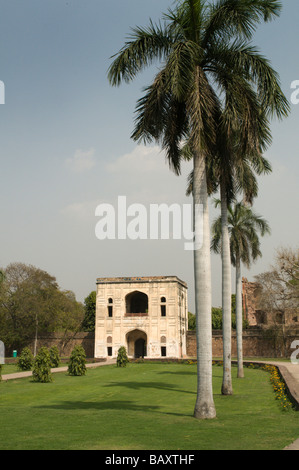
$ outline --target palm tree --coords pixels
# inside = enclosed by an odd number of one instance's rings
[[[256,140],[247,144],[247,148],[244,147],[243,139],[238,130],[231,132],[222,125],[223,136],[220,140],[219,158],[218,165],[214,163],[214,167],[213,176],[218,174],[220,193],[221,215],[221,238],[222,242],[221,247],[222,269],[222,304],[223,326],[223,379],[221,391],[223,395],[229,395],[233,394],[231,371],[231,296],[232,292],[231,283],[231,261],[228,210],[229,205],[235,200],[238,192],[243,191],[245,199],[251,203],[258,193],[258,186],[255,174],[269,173],[272,169],[269,163],[262,155],[263,152],[271,142],[271,135],[267,118],[264,114],[256,128]],[[250,106],[259,106],[253,100]],[[224,122],[225,120],[225,110],[224,112]]]
[[[238,378],[244,377],[243,367],[242,332],[243,328],[242,301],[242,288],[241,261],[249,269],[251,263],[262,256],[258,232],[263,236],[270,233],[270,228],[267,221],[253,211],[249,205],[239,202],[228,207],[228,219],[230,239],[231,264],[236,268],[236,324],[237,346],[238,368]],[[212,226],[212,232],[213,236],[211,246],[214,252],[219,253],[221,250],[222,237],[221,224],[221,216],[215,220]]]
[[[175,8],[164,15],[164,24],[153,25],[152,21],[147,29],[135,28],[126,44],[115,57],[108,73],[109,82],[115,86],[133,80],[138,73],[157,59],[164,63],[151,86],[145,89],[145,96],[138,102],[135,128],[132,136],[135,140],[147,142],[158,141],[165,151],[171,167],[176,173],[180,174],[181,144],[187,139],[193,159],[193,195],[195,238],[194,261],[195,295],[197,326],[197,350],[198,376],[197,397],[194,413],[195,418],[208,419],[216,417],[212,388],[211,278],[210,255],[210,237],[206,161],[206,156],[216,153],[216,144],[223,108],[225,109],[225,128],[234,130],[237,122],[244,148],[257,141],[257,129],[261,116],[260,109],[252,104],[259,102],[262,108],[274,113],[279,100],[281,115],[285,115],[287,106],[285,98],[281,91],[278,79],[268,62],[253,47],[245,45],[244,40],[250,39],[257,23],[262,20],[268,21],[279,14],[280,4],[275,0],[219,0],[214,4],[201,0],[180,0]],[[255,92],[252,91],[251,82],[255,84]],[[202,222],[199,217],[201,207]],[[266,86],[272,84],[271,90]],[[199,231],[203,225],[201,236]]]
[[[223,328],[223,378],[221,390],[222,394],[229,395],[233,394],[231,372],[231,271],[231,260],[229,236],[228,205],[234,202],[237,192],[243,192],[245,200],[251,204],[253,203],[253,199],[258,196],[258,187],[257,180],[255,175],[267,174],[272,171],[271,165],[261,154],[263,148],[270,143],[270,132],[265,124],[261,127],[260,146],[259,152],[245,155],[239,154],[241,144],[237,132],[231,142],[230,149],[226,148],[223,138],[218,150],[218,159],[212,158],[207,158],[207,170],[209,185],[209,194],[214,194],[220,185],[221,200],[217,201],[217,204],[221,204],[221,216],[219,220],[219,225],[221,232],[221,239],[226,241],[221,243],[222,273],[222,306]],[[193,184],[193,171],[189,176],[188,180],[187,195],[191,195]],[[229,153],[230,164],[223,164],[223,154],[226,155]],[[188,152],[184,150],[185,158],[188,158]],[[223,148],[226,149],[224,153]]]

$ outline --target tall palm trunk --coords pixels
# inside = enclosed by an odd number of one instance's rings
[[[195,289],[196,317],[197,359],[197,398],[194,412],[194,416],[199,419],[211,419],[216,417],[216,412],[213,399],[212,380],[212,344],[211,297],[211,271],[210,248],[210,236],[209,217],[208,198],[206,176],[205,161],[199,152],[194,152],[194,169],[193,192],[195,244],[194,251],[194,267]],[[197,211],[200,207],[202,210],[202,221]]]
[[[240,257],[238,254],[236,257],[236,324],[237,346],[238,373],[237,375],[239,379],[244,377],[243,362],[243,327],[242,322],[243,324],[242,305],[242,289],[241,266],[241,262]]]
[[[223,379],[221,393],[224,395],[230,395],[233,393],[231,375],[231,289],[231,267],[230,244],[228,225],[228,210],[226,193],[224,184],[221,182],[221,210],[222,248],[221,252],[222,260],[222,312],[223,334]]]

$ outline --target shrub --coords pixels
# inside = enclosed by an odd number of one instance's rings
[[[42,347],[36,357],[34,361],[33,371],[32,376],[33,374],[33,380],[37,382],[47,383],[52,382],[51,366],[51,362],[49,350],[45,347]]]
[[[118,351],[117,362],[117,367],[126,367],[126,366],[129,361],[126,350],[127,349],[123,346],[121,346]]]
[[[70,362],[68,366],[68,371],[69,375],[76,376],[81,376],[85,375],[86,371],[86,354],[84,348],[80,345],[76,345],[78,346],[75,346],[71,354],[70,358]]]
[[[18,368],[23,371],[28,371],[32,369],[34,361],[34,359],[33,355],[31,351],[28,347],[25,347],[22,351],[17,364]]]
[[[60,362],[60,358],[59,351],[57,347],[58,346],[52,346],[49,351],[50,355],[51,365],[51,367],[55,368],[59,366]]]

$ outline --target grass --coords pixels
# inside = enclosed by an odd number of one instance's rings
[[[18,368],[18,359],[13,359],[9,358],[5,360],[6,362],[2,366],[2,375],[10,374],[15,373],[21,372],[23,371]],[[64,367],[68,365],[70,357],[63,357],[58,367]],[[94,359],[89,358],[85,361],[88,363],[92,363],[95,362]]]
[[[236,379],[236,368],[232,368],[234,395],[227,397],[221,396],[222,367],[213,367],[214,398],[217,412],[217,419],[208,421],[198,421],[192,417],[196,396],[196,366],[184,364],[129,364],[125,369],[119,369],[115,366],[107,366],[88,370],[85,377],[71,377],[63,373],[56,373],[52,384],[33,383],[31,378],[15,380],[0,383],[0,411],[1,415],[0,450],[41,449],[148,450],[189,450],[246,449],[269,450],[282,449],[298,438],[298,412],[291,410],[284,413],[275,398],[269,373],[261,370],[245,369],[245,379]]]
[[[2,375],[4,375],[14,373],[22,372],[18,367],[16,363],[12,363],[10,364],[3,364],[2,367]]]

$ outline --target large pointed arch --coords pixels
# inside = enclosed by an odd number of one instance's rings
[[[128,355],[130,357],[138,358],[147,356],[147,334],[143,331],[139,329],[135,329],[130,331],[126,334],[126,338]]]
[[[126,309],[126,314],[147,314],[148,312],[148,297],[145,293],[138,291],[134,291],[126,295],[125,299]]]

